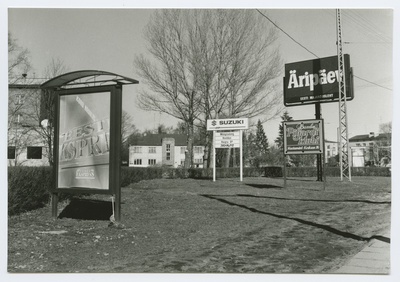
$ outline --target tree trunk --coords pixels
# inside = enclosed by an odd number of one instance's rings
[[[188,137],[187,141],[188,159],[188,167],[193,167],[193,153],[194,133],[194,124],[193,119],[192,121],[188,123]],[[186,160],[186,156],[185,155],[185,160]],[[186,165],[186,161],[185,162]]]
[[[225,156],[225,162],[224,166],[225,168],[229,168],[230,166],[231,150],[231,148],[228,148]]]

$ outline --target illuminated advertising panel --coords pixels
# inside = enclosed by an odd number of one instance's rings
[[[287,106],[292,106],[306,104],[310,104],[318,102],[334,102],[339,100],[339,81],[341,78],[338,71],[338,56],[332,56],[319,59],[298,62],[285,64],[284,91],[284,104]],[[350,58],[348,54],[345,54],[344,57],[346,93],[347,100],[352,100],[354,96],[353,95],[352,78],[350,64]]]
[[[109,173],[110,157],[110,105],[111,101],[110,92],[102,92],[98,93],[85,93],[79,94],[61,95],[59,99],[59,107],[58,166],[58,188],[80,188],[108,190],[110,177]]]
[[[283,123],[284,129],[284,154],[288,155],[293,154],[322,154],[324,145],[323,130],[323,120],[302,120],[300,121],[288,121]]]

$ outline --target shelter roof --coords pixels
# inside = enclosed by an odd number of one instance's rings
[[[100,86],[105,85],[128,84],[138,84],[139,82],[137,80],[109,72],[96,70],[81,70],[63,74],[53,78],[41,84],[41,89],[71,88],[77,87]]]

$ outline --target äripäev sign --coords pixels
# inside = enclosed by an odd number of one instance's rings
[[[341,77],[338,70],[338,56],[332,56],[323,58],[285,64],[284,91],[284,104],[287,106],[293,106],[321,102],[319,103],[334,102],[339,100],[339,81]],[[346,53],[344,57],[346,93],[346,99],[351,100],[354,98],[352,76],[352,70],[350,67],[350,56]]]

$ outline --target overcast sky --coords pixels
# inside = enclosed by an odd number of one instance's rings
[[[89,69],[109,71],[140,80],[133,66],[134,56],[146,52],[143,30],[153,11],[148,9],[81,9],[11,8],[8,12],[8,29],[21,45],[30,51],[34,76],[43,78],[43,71],[52,58],[62,59],[70,71]],[[378,132],[379,124],[392,121],[392,103],[393,85],[392,56],[393,12],[389,9],[352,10],[342,9],[342,23],[343,41],[350,43],[343,46],[344,53],[350,54],[351,64],[356,75],[364,80],[355,78],[355,99],[348,103],[348,127],[350,136],[372,132]],[[280,50],[284,63],[288,63],[312,59],[336,55],[336,9],[259,9],[282,30],[278,31]],[[156,128],[158,124],[175,125],[176,120],[164,114],[143,111],[137,108],[135,101],[139,90],[147,85],[140,84],[124,88],[124,108],[133,117],[135,125],[141,130]],[[339,116],[337,103],[322,104],[322,116],[325,120],[326,138],[332,141],[336,139]],[[315,110],[313,105],[286,108],[294,119],[314,119]],[[263,124],[270,143],[277,137],[280,117]],[[254,9],[254,16],[263,22],[268,20]]]

